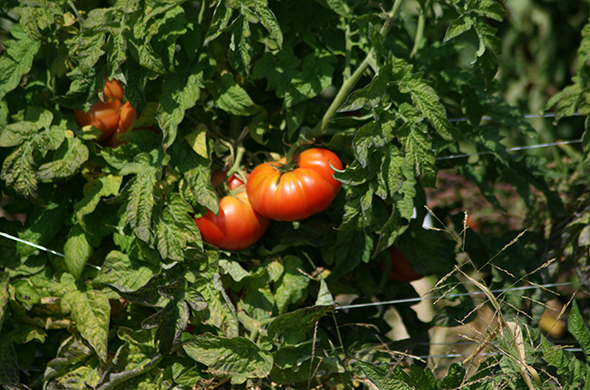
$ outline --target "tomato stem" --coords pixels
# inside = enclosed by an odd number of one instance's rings
[[[427,0],[425,6],[420,8],[420,12],[418,21],[416,34],[413,48],[410,54],[410,57],[413,58],[416,54],[419,48],[420,42],[422,41],[424,34],[426,18],[426,12],[430,6],[431,0]]]
[[[312,131],[313,136],[316,137],[323,135],[327,132],[329,122],[332,120],[338,110],[344,102],[353,88],[360,79],[374,58],[374,48],[372,47],[368,52],[364,60],[350,77],[345,80],[321,121]],[[396,0],[390,13],[385,15],[384,19],[384,24],[381,29],[380,32],[383,37],[386,36],[391,26],[391,22],[397,15],[404,0]]]
[[[286,171],[295,164],[293,160],[299,153],[300,149],[303,145],[311,143],[310,142],[310,141],[302,137],[302,138],[298,139],[290,148],[285,157],[286,159],[286,164],[283,165],[287,168],[285,168]]]
[[[231,178],[231,176],[235,174],[244,184],[247,180],[245,173],[241,168],[241,161],[243,157],[245,152],[245,148],[240,144],[237,148],[235,156],[232,165],[226,173],[226,178]]]

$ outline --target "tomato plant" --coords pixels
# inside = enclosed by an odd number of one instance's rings
[[[286,167],[286,158],[281,159],[277,162],[271,162],[258,165],[251,173],[246,188],[254,208],[263,215],[268,218],[279,221],[293,221],[307,218],[326,209],[332,202],[342,184],[333,178],[334,169],[342,170],[343,166],[339,158],[332,152],[326,149],[310,148],[298,155],[294,169]]]
[[[472,277],[492,291],[570,281],[571,275],[587,275],[589,203],[589,133],[589,72],[588,2],[421,0],[351,1],[347,0],[251,1],[158,0],[0,1],[0,248],[0,387],[25,389],[192,389],[196,388],[329,389],[414,386],[426,382],[432,389],[471,387],[529,388],[516,350],[492,339],[485,346],[503,348],[485,367],[463,367],[461,358],[447,377],[400,358],[428,355],[430,338],[440,328],[471,322],[485,302],[466,293]],[[548,291],[533,289],[498,295],[511,303],[492,307],[508,323],[530,327],[531,332],[521,332],[528,352],[550,350],[534,329]],[[450,302],[436,303],[436,316],[426,321],[413,304],[419,298],[413,284],[392,282],[374,266],[383,255],[394,279],[408,280],[419,277],[391,246],[395,245],[426,279],[443,278],[435,294],[460,294]],[[489,209],[479,235],[463,228],[461,209],[479,215],[464,203],[431,203],[430,187],[457,193],[463,181],[471,184],[466,196],[478,191]],[[513,190],[531,226],[497,228],[494,212],[517,213],[498,194],[499,183]],[[411,339],[393,342],[390,315],[396,310]],[[537,359],[527,359],[546,383],[563,379],[564,362],[547,376]],[[565,139],[576,141],[553,149],[517,149],[509,147]],[[524,113],[554,111],[552,120],[530,120]],[[588,376],[581,364],[568,385],[573,388]],[[428,204],[433,211],[432,230],[422,226]],[[446,171],[462,179],[448,186],[442,179]],[[499,335],[502,330],[480,329],[478,335]],[[503,371],[495,383],[480,376]],[[336,306],[351,299],[351,309]],[[80,127],[98,127],[100,134]]]
[[[237,193],[225,196],[220,200],[218,216],[209,211],[201,217],[194,219],[197,225],[204,241],[221,249],[226,250],[242,250],[248,248],[261,238],[266,231],[270,223],[270,220],[262,216],[252,208],[243,184],[239,179],[232,175],[227,181],[230,189]],[[214,181],[218,180],[219,174],[217,176]]]

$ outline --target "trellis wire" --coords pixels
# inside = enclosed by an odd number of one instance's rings
[[[552,143],[547,143],[528,146],[515,147],[506,149],[507,152],[514,151],[525,150],[552,146],[556,146],[566,144],[580,143],[583,141],[580,139],[578,140],[564,141],[560,141]],[[491,154],[491,152],[478,152],[474,153],[466,154],[461,154],[449,156],[440,157],[436,158],[437,161],[444,160],[473,156],[478,155]],[[540,114],[527,114],[522,116],[527,119],[536,118],[547,118],[554,117],[557,115],[554,113],[547,113],[542,115]],[[466,118],[454,118],[449,120],[449,122],[463,122],[469,120]],[[480,119],[483,120],[492,120],[494,119],[488,116],[485,116]],[[569,116],[584,116],[581,114],[576,112]]]
[[[385,305],[389,306],[390,305],[406,303],[418,303],[427,300],[437,300],[443,298],[451,299],[465,296],[482,295],[486,294],[483,292],[471,292],[467,293],[451,294],[447,295],[410,298],[393,300],[387,301],[358,304],[338,306],[334,309],[339,310],[343,310]],[[540,285],[535,285],[519,287],[515,287],[507,289],[501,289],[489,290],[493,293],[501,293],[511,291],[516,291],[533,289],[538,288],[547,288],[581,284],[579,280],[574,282],[569,282]]]
[[[533,149],[559,145],[568,144],[581,143],[582,141],[580,138],[579,140],[561,141],[550,143],[539,144],[527,146],[523,146],[510,148],[505,149],[509,152],[513,151]],[[444,160],[473,156],[478,155],[491,154],[491,152],[474,152],[476,153],[465,154],[461,154],[448,156],[438,157],[436,159],[437,161]]]

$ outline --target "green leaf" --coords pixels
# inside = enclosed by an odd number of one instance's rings
[[[54,378],[62,376],[75,366],[80,362],[89,358],[94,354],[91,347],[87,343],[78,333],[75,333],[62,342],[57,353],[53,359],[49,361],[45,369],[44,376],[44,380],[49,382]]]
[[[105,294],[95,290],[90,290],[83,292],[76,289],[66,294],[62,299],[61,305],[64,312],[71,312],[72,319],[76,323],[76,327],[84,339],[88,341],[100,359],[105,363],[107,359],[107,344],[110,316],[110,306],[109,301]]]
[[[486,49],[486,48],[490,49],[496,55],[500,55],[502,50],[502,43],[500,39],[496,36],[498,30],[485,23],[475,23],[475,29],[479,38],[479,48],[477,52],[477,56],[481,56]]]
[[[142,323],[142,328],[147,329],[157,326],[155,340],[158,344],[160,354],[165,355],[175,351],[178,348],[182,333],[187,327],[189,316],[189,310],[188,305],[184,300],[184,296],[186,284],[185,280],[181,278],[174,283],[183,285],[182,290],[175,295],[174,299],[169,302],[162,310],[147,318]]]
[[[95,67],[101,56],[105,53],[102,49],[106,41],[106,33],[98,31],[95,29],[82,33],[81,36],[74,37],[75,43],[72,41],[72,46],[76,45],[77,57],[80,69],[86,75],[91,69]],[[91,11],[88,15],[89,18],[97,17],[102,19],[105,9],[96,9]]]
[[[390,74],[387,68],[383,68],[374,78],[371,83],[364,88],[355,91],[350,94],[345,102],[338,110],[340,112],[355,111],[364,107],[371,108],[376,107],[381,101],[386,93],[388,84],[390,80]]]
[[[574,301],[570,313],[568,317],[568,331],[573,335],[576,340],[580,345],[585,356],[587,361],[590,361],[590,331],[584,322],[581,315],[576,301]]]
[[[245,295],[241,299],[241,304],[248,315],[252,318],[258,320],[263,320],[271,318],[275,305],[275,300],[271,290],[268,286],[256,288],[258,289],[247,290]]]
[[[408,164],[411,164],[416,178],[426,187],[434,187],[436,179],[437,171],[435,164],[435,159],[430,140],[428,139],[427,135],[418,128],[411,125],[405,124],[399,129],[398,136],[402,145],[405,158]]]
[[[247,74],[250,64],[252,47],[250,43],[251,30],[250,29],[251,18],[256,18],[247,7],[241,7],[242,15],[237,18],[232,24],[232,30],[231,41],[229,47],[228,58],[232,67],[242,74]]]
[[[502,22],[507,13],[507,12],[501,4],[494,0],[478,0],[474,1],[469,1],[465,6],[466,10],[476,12],[486,17],[497,21]]]
[[[193,219],[189,214],[193,212],[192,208],[178,195],[171,195],[169,201],[166,205],[162,204],[155,208],[153,217],[156,240],[156,246],[163,259],[170,259],[180,261],[184,260],[184,251],[188,243],[201,243],[200,233]]]
[[[577,75],[581,81],[586,81],[588,78],[587,70],[585,73],[584,71],[590,58],[590,24],[586,24],[582,30],[581,34],[582,38],[580,45],[577,52],[577,65],[576,67]],[[587,85],[584,82],[583,85]]]
[[[565,117],[574,115],[578,107],[581,102],[583,97],[582,90],[581,86],[577,83],[567,86],[561,91],[558,105],[556,109],[556,115],[555,120],[558,121]]]
[[[0,147],[13,147],[21,144],[25,141],[29,140],[39,131],[39,126],[35,123],[26,121],[22,121],[5,126],[0,130]]]
[[[207,304],[207,310],[205,313],[204,323],[215,327],[221,330],[226,337],[237,337],[239,333],[238,330],[239,326],[237,316],[235,312],[235,308],[227,295],[223,289],[219,282],[216,289],[216,283],[203,278],[196,281],[193,285],[196,290],[201,294]]]
[[[223,33],[228,24],[230,19],[233,12],[233,9],[225,4],[225,2],[219,2],[216,7],[212,19],[211,24],[206,35],[205,39],[203,43],[204,46],[215,39]]]
[[[271,354],[263,350],[251,341],[245,338],[239,337],[227,338],[206,333],[197,336],[182,345],[184,350],[194,360],[207,366],[208,372],[214,375],[231,377],[231,384],[240,384],[244,382],[249,378],[263,378],[268,376],[273,365],[273,359]]]
[[[18,24],[14,24],[9,30],[14,39],[10,39],[3,43],[6,47],[6,51],[0,58],[0,99],[3,99],[6,94],[15,89],[19,84],[23,75],[27,74],[31,69],[34,58],[41,46],[41,42],[31,39],[23,30],[22,26]]]
[[[110,175],[104,175],[93,179],[84,185],[83,192],[85,194],[84,198],[74,204],[75,217],[79,224],[86,230],[84,219],[84,217],[94,212],[100,201],[101,197],[118,195],[120,187],[122,183],[122,176]]]
[[[151,218],[155,201],[153,191],[157,180],[156,178],[157,166],[150,164],[151,158],[144,154],[141,158],[136,158],[136,162],[128,165],[119,173],[123,176],[129,173],[137,173],[129,185],[128,199],[126,207],[126,213],[128,221],[138,238],[147,243],[151,242],[152,234]]]
[[[283,98],[291,81],[295,77],[296,71],[302,61],[294,55],[291,51],[285,50],[281,50],[274,56],[270,53],[265,53],[257,62],[251,75],[254,80],[265,78],[267,79],[267,90],[275,90],[276,97]]]
[[[207,136],[208,128],[203,124],[199,124],[195,130],[184,138],[186,141],[197,154],[205,159],[209,159],[210,157],[207,149]]]
[[[378,159],[379,154],[374,152],[374,148],[380,148],[389,143],[391,136],[389,136],[387,127],[380,123],[374,121],[368,123],[357,130],[353,139],[353,150],[358,162],[361,164],[362,168],[366,168],[370,166],[371,159],[374,158]]]
[[[61,12],[60,8],[57,4],[44,2],[43,1],[42,6],[34,6],[30,3],[25,7],[17,7],[13,10],[19,17],[19,23],[31,39],[42,41],[43,37],[41,30],[45,30],[55,24],[55,16],[60,16]]]
[[[268,5],[262,2],[255,2],[254,10],[259,17],[261,23],[269,33],[271,38],[275,41],[280,48],[283,43],[283,35],[280,27],[275,15],[268,7]]]
[[[325,6],[329,8],[340,16],[346,18],[350,17],[350,11],[345,1],[341,0],[319,0],[320,3]]]
[[[289,108],[305,100],[313,98],[321,94],[326,88],[332,84],[332,76],[334,69],[332,65],[334,58],[329,56],[325,57],[320,57],[314,53],[305,57],[301,71],[297,72],[292,76],[291,81],[287,88],[284,99],[284,107]]]
[[[498,70],[498,64],[495,55],[489,50],[485,50],[482,54],[476,56],[476,60],[472,63],[476,76],[487,86],[491,85],[491,83],[495,76]]]
[[[38,188],[37,187],[37,179],[34,173],[34,160],[33,155],[34,151],[32,143],[29,141],[16,148],[10,155],[5,158],[0,175],[0,179],[5,181],[7,187],[13,187],[18,193],[27,198],[33,198],[37,197]]]
[[[18,235],[21,240],[42,246],[47,246],[60,232],[66,217],[64,207],[56,203],[52,203],[35,213],[31,213],[28,217],[26,223],[26,229]],[[31,255],[39,253],[37,248],[26,244],[20,241],[17,245],[17,253],[24,258]]]
[[[410,164],[405,164],[402,169],[405,180],[402,186],[399,190],[399,194],[403,194],[403,198],[396,202],[396,209],[399,210],[401,217],[407,220],[411,219],[414,213],[415,209],[414,199],[416,196],[416,184],[414,167]],[[424,180],[423,186],[425,186],[428,181]]]
[[[317,299],[315,303],[315,306],[333,306],[335,303],[333,297],[328,288],[326,281],[322,278],[320,278],[320,288],[319,290]]]
[[[106,257],[96,278],[95,281],[100,283],[116,285],[129,291],[136,291],[145,286],[158,270],[159,272],[159,268],[150,264],[130,257],[122,252],[116,251],[111,251]]]
[[[101,371],[100,373],[101,365],[99,359],[94,356],[84,362],[84,365],[73,368],[64,375],[51,384],[60,388],[67,388],[73,390],[87,390],[89,385],[95,388],[100,384],[101,380]]]
[[[81,225],[75,224],[70,230],[68,237],[64,246],[65,262],[69,272],[73,275],[75,279],[80,279],[86,263],[93,253],[93,249],[89,242],[89,238]]]
[[[452,363],[449,368],[446,376],[440,380],[439,385],[439,389],[451,389],[460,388],[463,382],[466,372],[465,368],[462,363]]]
[[[337,240],[335,246],[335,266],[328,279],[332,283],[353,270],[363,262],[367,263],[371,257],[373,246],[373,240],[370,234],[365,231],[345,231],[339,230],[337,233]]]
[[[255,104],[246,91],[239,84],[238,85],[231,74],[224,74],[221,78],[217,79],[214,86],[213,93],[216,105],[221,109],[231,114],[239,116],[251,116],[256,114],[261,111],[261,107]]]
[[[451,271],[455,263],[454,242],[447,237],[445,232],[423,228],[421,223],[413,225],[398,238],[395,244],[397,248],[401,251],[417,273],[424,275],[436,274],[441,276]]]
[[[180,148],[175,150],[173,154],[173,161],[176,167],[183,175],[184,179],[181,183],[181,188],[187,191],[196,202],[210,210],[216,215],[219,213],[219,200],[213,187],[210,180],[211,174],[209,167],[210,161],[198,155],[187,145],[183,144]]]
[[[53,179],[64,178],[68,178],[72,176],[77,172],[81,165],[87,161],[89,154],[88,149],[79,138],[67,137],[67,142],[63,144],[61,148],[57,150],[52,161],[42,165],[39,167],[36,173],[37,178],[42,181],[50,181]]]
[[[165,283],[165,277],[161,274],[155,274],[141,287],[136,290],[118,285],[119,281],[115,283],[102,282],[115,291],[125,300],[131,302],[146,306],[158,307],[163,305],[165,298],[160,295],[158,288]]]
[[[468,15],[464,14],[452,21],[448,28],[447,28],[443,42],[446,42],[468,31],[473,27],[474,23],[473,19]]]
[[[411,81],[406,85],[412,97],[412,100],[416,106],[445,140],[459,139],[460,135],[446,117],[446,112],[439,100],[439,98],[434,89],[422,81]]]
[[[390,368],[386,365],[378,366],[362,361],[358,361],[357,364],[362,370],[368,379],[380,390],[412,390],[413,388],[400,378],[398,374],[394,372],[390,372]]]
[[[309,278],[298,270],[303,266],[301,259],[294,256],[288,256],[284,258],[282,263],[284,270],[280,280],[276,283],[275,292],[275,300],[279,314],[285,313],[288,307],[288,305],[296,302],[303,297],[306,288],[309,282]]]
[[[314,306],[312,307],[302,308],[276,317],[270,324],[267,331],[270,338],[275,339],[282,336],[287,344],[297,344],[305,339],[305,333],[314,327],[317,321],[329,312],[333,310],[334,306]]]
[[[6,272],[0,272],[0,329],[2,326],[8,305],[9,297],[9,293],[8,289],[9,283],[10,278]]]
[[[14,296],[19,303],[28,311],[36,304],[40,303],[41,299],[39,293],[35,287],[31,285],[29,281],[23,279],[19,279],[14,281],[11,283],[15,290],[14,292]]]
[[[17,385],[20,383],[20,372],[17,352],[12,342],[6,342],[4,343],[0,343],[0,385],[4,386]]]
[[[487,108],[487,114],[496,122],[506,127],[513,128],[525,135],[532,138],[536,138],[537,132],[532,126],[529,120],[525,118],[520,109],[512,105],[500,98],[490,94],[482,93],[482,91],[477,91],[481,102]]]
[[[397,207],[392,210],[392,212],[385,224],[381,228],[379,232],[379,238],[374,251],[373,257],[374,257],[382,252],[386,249],[393,245],[400,235],[404,233],[408,227],[408,225],[403,223],[402,218],[399,211]]]
[[[182,122],[186,110],[194,106],[199,98],[201,89],[204,88],[203,73],[206,66],[206,60],[203,56],[202,62],[194,63],[181,62],[176,68],[176,72],[165,75],[163,80],[162,89],[162,94],[159,100],[157,115],[158,124],[164,130],[164,135],[163,144],[165,148],[169,147],[174,141],[176,137],[178,125]]]

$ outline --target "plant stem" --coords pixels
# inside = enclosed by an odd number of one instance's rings
[[[204,0],[201,3],[201,7],[199,11],[198,20],[198,24],[201,25],[203,21],[206,7],[206,1]]]
[[[366,70],[374,56],[374,49],[371,48],[363,61],[352,75],[344,81],[340,89],[325,114],[321,121],[312,131],[312,135],[315,137],[325,134],[327,131],[328,125],[335,115],[338,109],[343,103],[349,94]],[[385,37],[391,26],[391,21],[396,18],[400,8],[404,0],[396,0],[393,6],[391,13],[386,14],[386,19],[380,32],[383,37]]]
[[[430,5],[431,1],[430,0],[426,2],[425,7],[420,9],[420,14],[418,20],[417,29],[413,48],[410,54],[411,58],[415,56],[419,48],[420,42],[422,41],[424,34],[426,18],[426,13]]]
[[[238,146],[234,160],[231,167],[230,168],[226,173],[226,177],[229,178],[234,174],[237,174],[238,176],[242,176],[244,177],[239,177],[245,184],[245,176],[243,172],[240,167],[241,163],[241,161],[245,152],[245,148],[242,146]]]
[[[74,4],[71,0],[68,0],[67,4],[71,7],[75,14],[81,26],[82,22],[83,24],[84,19],[79,12]]]

